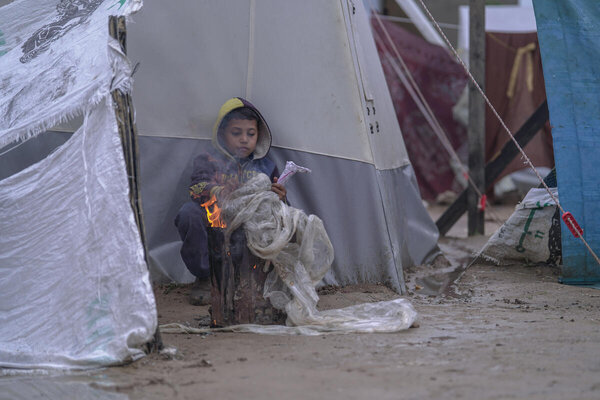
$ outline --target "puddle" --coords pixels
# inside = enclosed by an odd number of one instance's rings
[[[109,389],[113,386],[109,380],[94,378],[87,375],[50,375],[47,373],[43,375],[11,375],[14,374],[22,374],[22,371],[4,370],[0,370],[0,375],[4,373],[4,376],[0,376],[0,400],[61,400],[74,399],[97,400],[128,400],[129,398],[126,394],[114,392]],[[107,390],[102,389],[104,386]]]
[[[461,293],[458,289],[457,284],[464,272],[476,261],[478,252],[487,239],[483,236],[470,238],[467,243],[460,242],[455,239],[449,238],[444,238],[440,239],[439,246],[442,251],[443,256],[439,256],[429,265],[420,266],[413,270],[409,275],[408,283],[410,289],[421,295],[433,297],[441,296],[462,299],[469,297],[469,294]]]
[[[470,267],[472,261],[464,258],[457,262],[444,257],[439,257],[430,265],[426,265],[417,267],[416,271],[412,271],[406,275],[408,276],[407,282],[409,289],[414,291],[420,295],[435,297],[442,296],[456,298],[464,298],[466,295],[459,292],[456,284],[465,271]]]
[[[421,288],[418,293],[422,295],[432,296],[447,295],[460,298],[464,297],[454,289],[456,289],[454,285],[466,269],[466,266],[458,266],[450,270],[429,275],[415,278],[415,283]]]

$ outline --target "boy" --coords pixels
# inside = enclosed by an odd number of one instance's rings
[[[205,208],[200,206],[213,198],[222,199],[257,174],[262,173],[268,175],[273,183],[271,189],[285,202],[286,190],[283,185],[277,183],[278,171],[274,163],[266,157],[270,148],[272,139],[268,125],[258,110],[247,100],[238,97],[227,100],[220,110],[213,129],[212,144],[214,148],[210,151],[197,157],[194,161],[190,189],[191,202],[184,203],[174,221],[183,242],[180,252],[185,265],[197,279],[190,294],[190,303],[196,305],[208,305],[210,298],[210,278],[206,227],[208,223]]]

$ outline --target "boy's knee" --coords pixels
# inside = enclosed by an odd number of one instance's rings
[[[205,222],[206,214],[204,209],[197,203],[191,201],[184,204],[180,209],[174,221],[180,237],[182,241],[187,242],[187,241],[196,242],[200,240],[206,240],[206,227]]]
[[[192,201],[188,201],[182,205],[174,221],[175,225],[178,227],[189,226],[190,223],[196,222],[202,223],[202,219],[205,212],[203,208],[198,204]]]

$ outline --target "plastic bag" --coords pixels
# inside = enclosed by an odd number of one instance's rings
[[[275,269],[268,276],[264,286],[264,297],[270,299],[273,306],[285,310],[287,314],[287,326],[239,325],[228,330],[268,333],[317,334],[324,332],[391,332],[409,328],[418,316],[411,303],[404,299],[355,305],[341,309],[318,311],[316,306],[319,299],[315,287],[329,269],[334,257],[334,251],[321,219],[314,215],[307,216],[303,211],[284,204],[271,189],[271,182],[266,175],[260,174],[225,199],[222,212],[227,224],[224,243],[228,243],[231,233],[241,226],[245,229],[248,248],[253,254],[271,262]]]

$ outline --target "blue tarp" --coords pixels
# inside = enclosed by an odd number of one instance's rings
[[[560,202],[565,210],[573,214],[584,230],[584,237],[597,254],[600,249],[600,0],[534,0],[534,5],[551,122]],[[562,229],[563,273],[562,282],[576,284],[591,284],[600,282],[600,267],[579,239],[574,238],[563,222]]]

